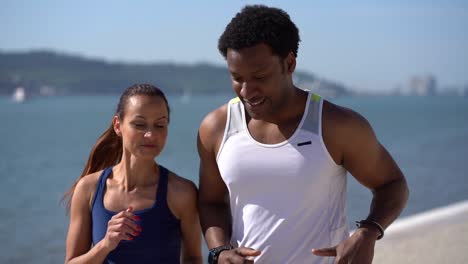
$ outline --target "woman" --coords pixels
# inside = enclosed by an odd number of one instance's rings
[[[196,204],[197,190],[193,183],[176,175],[154,161],[161,152],[166,142],[169,122],[169,106],[163,91],[153,86],[145,84],[130,86],[121,96],[112,124],[97,141],[92,150],[82,175],[64,197],[69,199],[70,222],[66,245],[66,263],[201,263],[201,234]]]

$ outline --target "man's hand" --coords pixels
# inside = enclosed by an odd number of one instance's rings
[[[343,241],[335,247],[316,249],[312,249],[312,253],[318,256],[329,257],[336,257],[334,264],[371,264],[373,259],[375,242],[379,233],[374,230],[364,228],[359,228],[354,232],[352,236],[347,239]]]
[[[254,263],[253,258],[253,257],[257,256],[261,254],[261,251],[250,248],[242,247],[238,248],[234,248],[236,249],[222,251],[219,256],[218,261],[219,264],[249,264]]]

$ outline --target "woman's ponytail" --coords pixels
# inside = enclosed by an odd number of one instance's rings
[[[113,124],[111,123],[110,127],[99,137],[92,149],[89,156],[86,164],[81,175],[75,182],[72,187],[68,190],[62,199],[62,201],[66,201],[67,214],[69,212],[71,203],[71,199],[77,184],[81,178],[92,173],[99,171],[111,166],[115,165],[119,163],[122,157],[122,151],[123,151],[121,138],[116,134],[113,128]]]

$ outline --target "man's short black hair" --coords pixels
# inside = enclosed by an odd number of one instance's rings
[[[290,16],[284,11],[278,8],[269,7],[262,5],[247,5],[232,19],[219,39],[218,48],[222,55],[226,58],[228,49],[239,50],[257,45],[263,43],[271,47],[273,54],[277,55],[284,59],[291,51],[297,57],[298,48],[300,39],[298,29],[295,24],[291,21]]]

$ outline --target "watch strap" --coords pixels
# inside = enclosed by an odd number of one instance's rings
[[[216,247],[209,250],[208,263],[211,264],[216,264],[218,263],[218,259],[221,252],[226,250],[230,250],[234,248],[232,245],[224,245],[222,246]]]
[[[384,230],[382,226],[377,222],[372,220],[366,219],[364,220],[356,221],[356,226],[357,228],[361,228],[364,225],[372,226],[376,228],[377,228],[380,233],[378,237],[377,236],[377,240],[380,240],[384,235]]]

